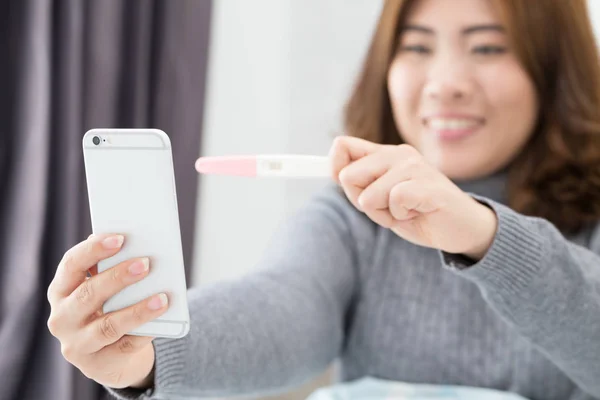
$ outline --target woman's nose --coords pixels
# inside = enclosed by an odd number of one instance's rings
[[[463,99],[467,96],[466,90],[455,83],[437,82],[430,82],[427,86],[425,90],[425,94],[429,99],[444,102],[452,102],[459,101]]]
[[[468,72],[464,66],[459,65],[448,62],[443,65],[439,66],[433,71],[429,75],[428,81],[424,89],[425,95],[429,99],[444,103],[461,102],[467,102],[471,99],[473,92],[473,84]]]

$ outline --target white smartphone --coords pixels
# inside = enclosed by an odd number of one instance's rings
[[[171,146],[167,134],[158,129],[93,129],[85,133],[83,140],[83,151],[93,234],[111,233],[124,234],[125,241],[121,251],[114,256],[98,263],[98,273],[102,272],[125,260],[138,257],[150,257],[150,274],[142,280],[129,286],[108,300],[103,307],[105,314],[130,306],[158,293],[166,293],[169,299],[169,308],[161,317],[140,326],[129,334],[134,335],[173,338],[179,338],[187,335],[190,326],[186,284]]]

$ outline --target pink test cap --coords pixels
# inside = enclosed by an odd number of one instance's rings
[[[256,177],[257,173],[257,162],[255,156],[221,156],[217,157],[200,157],[195,164],[195,168],[200,174],[221,175],[226,175],[252,177]]]

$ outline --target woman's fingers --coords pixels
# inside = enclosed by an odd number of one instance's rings
[[[425,193],[419,182],[423,182],[423,177],[427,175],[430,170],[417,150],[408,145],[390,146],[378,145],[361,139],[345,137],[338,138],[332,147],[331,155],[334,175],[342,187],[349,201],[358,209],[364,212],[370,219],[384,227],[392,227],[397,222],[413,219],[418,216],[420,212],[426,212],[430,203],[423,200]]]
[[[124,237],[120,235],[98,235],[90,238],[78,244],[66,252],[57,268],[55,276],[48,289],[48,300],[52,302],[70,295],[80,284],[86,280],[88,270],[102,260],[110,257],[116,254],[120,249],[124,241]]]
[[[404,181],[396,184],[392,187],[389,193],[389,211],[395,221],[404,221],[412,219],[419,215],[421,212],[419,208],[424,201],[424,193],[422,185],[419,184],[414,181]]]
[[[429,185],[418,181],[411,180],[398,183],[392,189],[390,193],[390,211],[394,218],[398,220],[406,219],[406,211],[408,210],[420,214],[426,214],[436,211],[439,207],[438,200],[432,196],[434,192]]]
[[[332,176],[337,183],[340,183],[339,175],[342,170],[351,163],[364,157],[380,150],[384,146],[358,138],[345,136],[340,136],[335,139],[330,149],[329,156],[332,169]]]
[[[360,194],[358,198],[358,203],[363,210],[362,211],[388,209],[389,207],[389,198],[392,188],[400,181],[406,178],[399,174],[397,168],[393,168],[388,170],[381,176],[365,188]]]
[[[115,266],[87,279],[83,282],[66,298],[61,305],[61,309],[68,310],[68,315],[65,322],[79,325],[96,315],[97,310],[101,309],[104,303],[110,298],[121,291],[126,287],[143,279],[148,275],[149,269],[149,262],[148,258],[139,258],[125,261]]]
[[[166,294],[162,293],[153,296],[129,307],[104,315],[91,322],[82,330],[79,342],[91,353],[96,352],[107,346],[114,344],[131,331],[142,325],[155,319],[161,315],[167,310],[168,298]]]
[[[136,353],[152,342],[154,338],[146,336],[124,335],[117,341],[103,348],[101,351],[97,352],[95,356],[99,362],[108,364],[111,360],[120,358],[119,356]]]
[[[359,196],[358,201],[361,208],[369,218],[383,227],[390,228],[398,221],[402,221],[414,218],[419,214],[416,210],[412,209],[412,203],[405,202],[405,200],[414,201],[411,197],[403,197],[404,193],[415,190],[419,187],[415,182],[410,180],[398,182],[403,176],[399,175],[397,170],[391,169],[365,189]]]

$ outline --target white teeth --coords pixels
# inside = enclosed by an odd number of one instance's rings
[[[432,129],[439,130],[457,130],[473,128],[479,124],[478,122],[472,119],[453,119],[437,118],[433,118],[428,120],[428,124]]]

